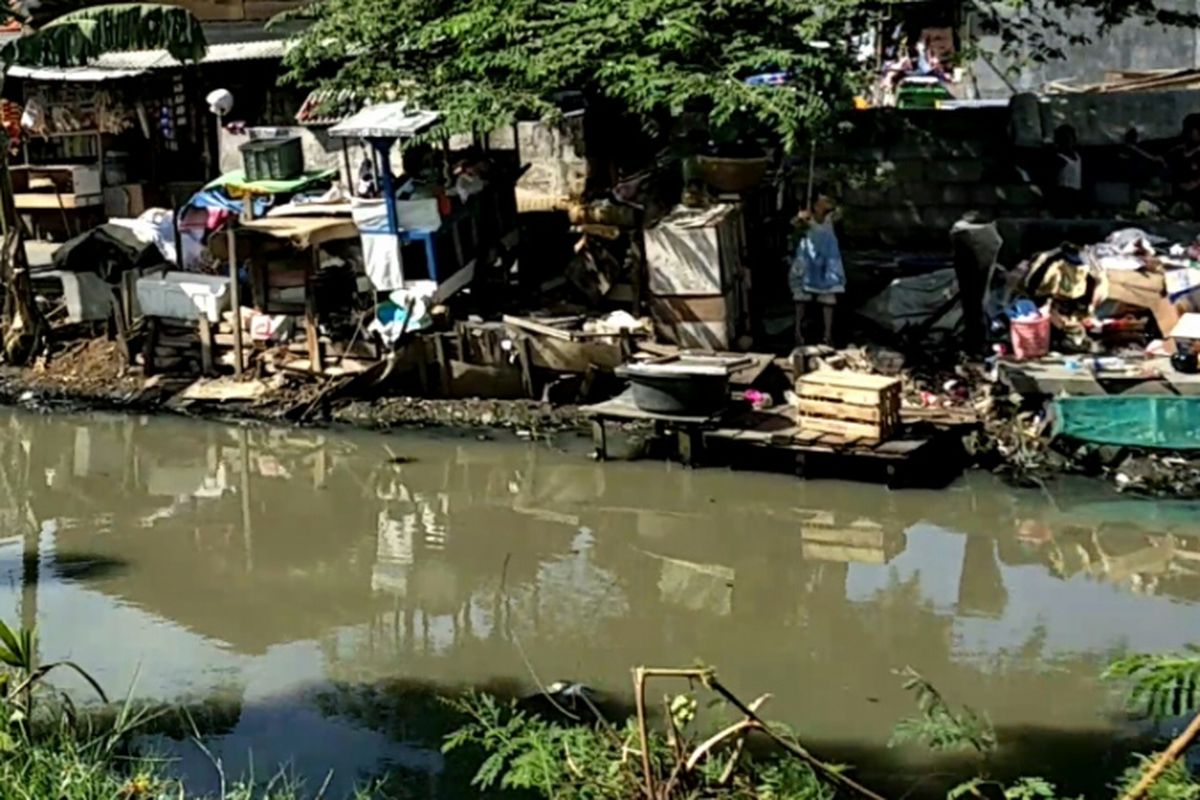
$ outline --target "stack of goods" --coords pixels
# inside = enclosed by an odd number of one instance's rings
[[[1014,326],[1032,324],[1032,319],[1016,322],[1013,316],[1013,298],[1027,298],[1021,307],[1036,306],[1049,320],[1053,348],[1066,353],[1112,354],[1141,358],[1172,353],[1176,344],[1169,338],[1182,313],[1200,310],[1200,243],[1172,244],[1133,228],[1115,232],[1102,242],[1083,247],[1065,245],[1043,253],[1019,267],[1008,287],[1009,297],[1002,298],[1015,350],[1018,330]]]
[[[796,382],[798,421],[800,430],[834,434],[846,439],[870,443],[884,441],[892,437],[899,427],[901,402],[901,381],[895,378],[848,371],[821,370],[803,375]]]

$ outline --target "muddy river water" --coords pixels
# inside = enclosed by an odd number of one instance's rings
[[[1096,676],[1115,652],[1177,648],[1200,639],[1200,506],[1123,499],[1094,484],[1065,485],[1051,492],[1013,490],[979,473],[940,491],[889,492],[882,487],[743,472],[693,471],[658,462],[593,464],[579,441],[557,448],[498,437],[249,429],[168,418],[36,415],[5,410],[0,419],[0,616],[38,623],[42,658],[70,657],[87,667],[112,693],[212,705],[217,722],[208,741],[230,771],[288,762],[310,777],[333,769],[337,788],[389,768],[412,775],[422,794],[435,794],[442,763],[429,698],[448,688],[477,684],[515,693],[530,690],[533,679],[582,681],[617,698],[627,697],[631,666],[713,664],[729,687],[748,698],[770,691],[770,715],[791,722],[817,751],[882,770],[915,767],[923,755],[886,748],[892,724],[913,709],[893,671],[911,664],[950,698],[988,711],[1010,756],[1040,765],[1062,754],[1101,759],[1130,728],[1113,689]],[[200,784],[211,779],[209,765],[181,743],[179,768]]]

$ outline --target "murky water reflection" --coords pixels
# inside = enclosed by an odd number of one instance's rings
[[[1115,651],[1175,648],[1200,639],[1200,505],[1123,500],[1086,483],[1055,495],[1012,491],[979,474],[938,492],[900,492],[840,482],[800,482],[784,476],[684,469],[656,463],[594,465],[579,451],[469,438],[255,430],[161,418],[48,417],[6,411],[0,421],[0,615],[39,623],[43,658],[71,657],[87,666],[111,691],[170,700],[209,699],[234,710],[213,746],[233,772],[252,761],[260,772],[288,760],[318,781],[331,768],[338,788],[390,766],[417,776],[418,794],[435,794],[442,763],[434,691],[469,684],[529,689],[529,664],[545,682],[568,677],[623,696],[633,665],[715,664],[728,685],[747,696],[773,692],[772,711],[826,751],[905,766],[917,755],[884,750],[892,724],[912,709],[891,670],[912,664],[950,697],[986,709],[1010,741],[1019,737],[1043,761],[1046,746],[1096,755],[1125,724],[1097,673]],[[211,766],[184,746],[182,768],[200,782],[211,780]]]

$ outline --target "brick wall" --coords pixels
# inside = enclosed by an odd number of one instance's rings
[[[987,217],[1036,216],[1044,204],[1039,190],[1022,182],[1014,167],[1019,158],[1010,144],[1007,108],[970,110],[917,112],[873,111],[859,114],[817,151],[816,181],[837,186],[842,204],[842,235],[848,246],[855,248],[947,249],[948,229],[969,210]]]

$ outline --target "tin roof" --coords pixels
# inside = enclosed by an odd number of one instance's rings
[[[334,137],[353,138],[402,138],[415,136],[431,128],[440,118],[440,114],[434,111],[410,110],[405,102],[393,102],[368,107],[349,117],[329,130],[329,134]]]
[[[279,39],[269,39],[246,42],[209,44],[201,64],[206,64],[282,58],[288,47],[287,41]],[[160,69],[181,66],[180,62],[175,59],[165,50],[145,50],[106,53],[98,57],[91,66],[108,69]]]
[[[360,109],[362,101],[355,91],[344,89],[317,89],[309,93],[295,117],[297,124],[309,126],[329,126],[340,122]]]
[[[12,77],[31,80],[52,81],[97,82],[115,79],[133,77],[144,74],[147,70],[139,69],[129,69],[121,70],[90,67],[46,68],[36,68],[13,65],[9,70],[7,74]]]
[[[165,50],[145,50],[104,53],[86,67],[42,68],[13,65],[8,72],[11,77],[48,81],[69,81],[90,82],[138,76],[152,70],[174,68],[182,65]],[[209,64],[282,58],[290,44],[282,38],[210,44],[200,64]]]

